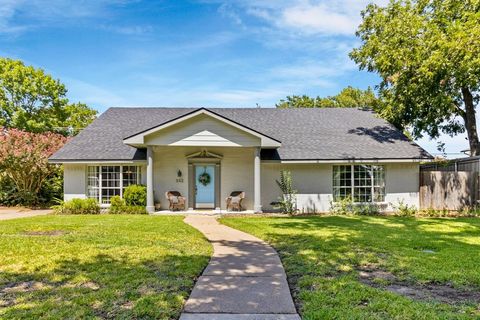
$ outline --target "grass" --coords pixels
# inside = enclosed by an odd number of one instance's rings
[[[327,217],[260,218],[244,217],[221,218],[222,223],[255,235],[269,242],[278,250],[285,268],[294,297],[303,319],[480,319],[480,302],[459,301],[447,301],[406,296],[388,289],[392,281],[405,287],[420,290],[428,287],[440,290],[447,288],[457,292],[472,290],[478,294],[480,290],[480,219],[423,219],[388,217],[364,217],[331,216]],[[378,270],[390,276],[367,282],[361,278],[362,270]]]
[[[183,217],[122,216],[103,215],[99,216],[47,216],[12,220],[0,222],[0,319],[72,319],[76,318],[157,319],[177,319],[193,286],[196,278],[207,264],[212,251],[211,246],[200,233],[182,222]]]

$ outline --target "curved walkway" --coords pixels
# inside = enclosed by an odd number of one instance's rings
[[[284,270],[280,260],[275,250],[263,241],[251,235],[220,224],[212,216],[187,216],[184,221],[202,232],[213,245],[214,251],[212,259],[195,285],[193,290],[185,305],[180,320],[237,320],[267,320],[271,319],[286,320],[299,320],[289,289]]]

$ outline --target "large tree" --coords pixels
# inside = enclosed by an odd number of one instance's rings
[[[5,130],[0,127],[0,178],[9,179],[13,184],[15,188],[14,193],[17,203],[27,205],[38,204],[40,191],[45,182],[57,173],[59,167],[48,163],[48,158],[55,152],[63,146],[67,138],[60,134],[50,132],[42,133],[35,133],[14,129]]]
[[[472,156],[480,154],[480,145],[476,121],[476,107],[479,101],[480,77],[480,0],[393,0],[385,7],[370,4],[362,13],[363,20],[356,33],[361,40],[361,45],[352,51],[350,57],[363,69],[378,73],[382,80],[379,86],[379,95],[383,102],[379,111],[383,117],[394,123],[398,128],[408,128],[416,139],[426,134],[435,139],[442,133],[453,135],[466,131]]]
[[[340,107],[366,107],[376,109],[379,103],[372,89],[363,90],[349,86],[350,87],[345,88],[338,94],[334,96],[320,97],[321,96],[314,97],[310,97],[306,95],[299,96],[295,95],[286,97],[286,99],[282,99],[276,106],[278,108],[317,108]]]
[[[72,135],[95,119],[98,112],[81,103],[70,103],[66,97],[67,89],[60,81],[47,74],[41,69],[25,65],[22,61],[5,58],[0,58],[0,126],[20,129],[32,132],[41,132],[52,131],[67,135]]]

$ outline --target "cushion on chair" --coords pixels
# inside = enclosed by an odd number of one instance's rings
[[[240,197],[236,196],[232,196],[231,199],[231,203],[237,204],[241,202],[240,201],[243,199]]]

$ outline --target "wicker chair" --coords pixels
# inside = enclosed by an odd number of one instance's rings
[[[245,197],[245,192],[243,191],[234,191],[232,192],[231,192],[230,196],[226,198],[226,206],[227,212],[230,208],[233,212],[234,210],[241,211],[243,210],[242,203],[242,202]]]
[[[169,191],[164,194],[169,202],[169,210],[173,211],[176,210],[185,210],[185,206],[186,198],[182,196],[180,192],[176,191]]]

